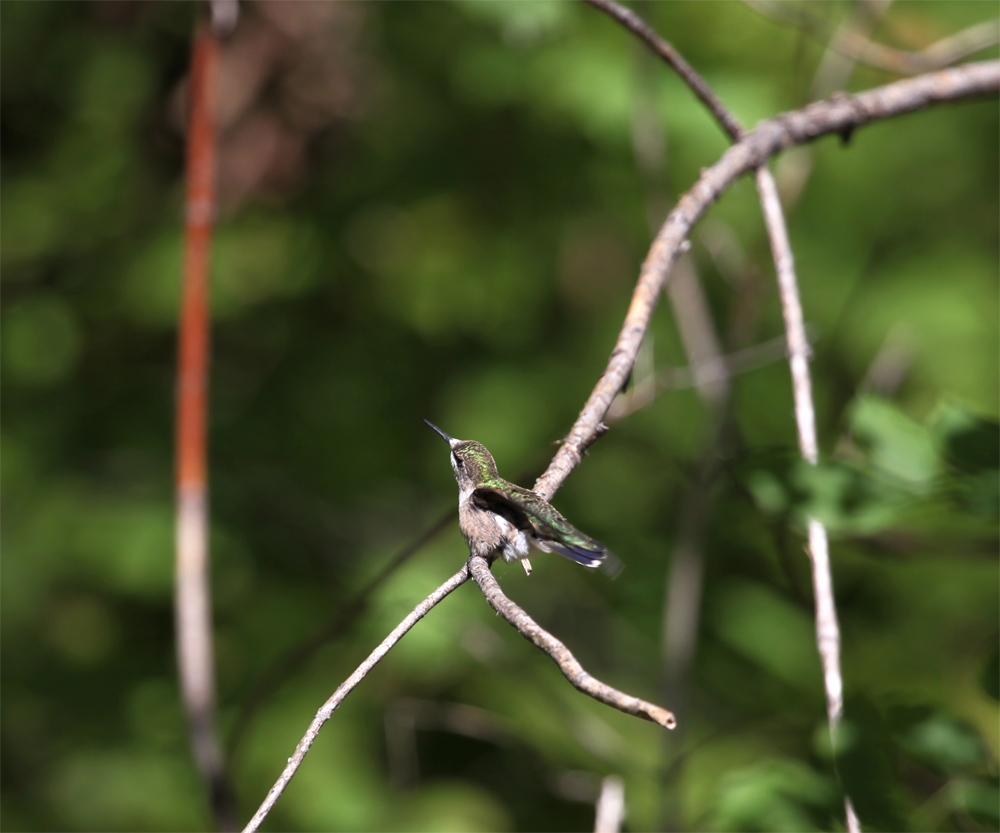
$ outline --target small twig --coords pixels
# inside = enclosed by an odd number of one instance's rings
[[[769,170],[763,166],[757,170],[757,181],[777,274],[779,293],[788,342],[797,432],[802,455],[812,466],[818,464],[818,447],[809,366],[809,350],[791,248],[776,186]],[[808,524],[808,550],[811,561],[814,587],[817,646],[822,663],[831,741],[836,750],[836,736],[843,712],[843,684],[840,661],[840,632],[835,603],[826,529],[820,521],[810,517]],[[857,833],[862,829],[846,791],[844,800],[848,831]]]
[[[625,817],[625,801],[624,782],[619,776],[609,775],[602,780],[599,796],[596,805],[594,833],[619,833]]]
[[[191,61],[190,80],[191,94],[186,166],[186,203],[183,293],[180,317],[177,385],[175,595],[176,645],[181,689],[195,763],[208,788],[212,813],[217,826],[223,830],[236,829],[235,803],[225,770],[215,724],[215,684],[209,572],[206,435],[209,337],[209,262],[215,204],[216,140],[212,112],[219,44],[210,27],[200,21],[196,29]]]
[[[686,389],[710,382],[719,381],[766,366],[787,356],[787,341],[785,336],[778,336],[760,344],[683,367],[668,367],[658,370],[650,379],[616,399],[609,410],[605,422],[610,425],[649,405],[661,394],[668,391]]]
[[[816,70],[810,90],[810,100],[826,97],[836,90],[844,89],[857,63],[856,59],[844,54],[837,46],[842,40],[850,38],[868,38],[871,32],[888,11],[893,0],[868,0],[855,5],[833,33]]]
[[[584,669],[565,645],[541,627],[521,608],[506,596],[493,576],[485,559],[478,556],[471,556],[469,562],[470,572],[490,605],[520,633],[554,660],[563,674],[575,688],[599,701],[628,714],[649,720],[669,729],[675,728],[676,721],[672,713],[660,707],[619,691],[596,679]]]
[[[917,53],[932,67],[944,67],[955,63],[980,51],[1000,43],[1000,20],[990,20],[969,27],[934,43]]]
[[[467,563],[455,574],[441,585],[411,611],[402,621],[336,690],[319,710],[282,773],[251,820],[244,829],[244,833],[256,831],[296,772],[323,725],[349,694],[409,630],[435,606],[470,577]]]
[[[801,4],[796,4],[794,12],[787,11],[784,3],[760,2],[756,0],[745,0],[746,4],[761,15],[777,22],[790,24],[856,62],[897,75],[913,75],[947,67],[1000,42],[1000,21],[994,20],[982,22],[936,42],[920,51],[911,52],[895,49],[873,41],[861,34],[848,30],[835,32],[827,21],[809,11]]]

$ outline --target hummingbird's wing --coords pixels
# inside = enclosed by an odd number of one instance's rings
[[[545,551],[556,552],[584,566],[595,567],[603,565],[612,572],[617,572],[618,563],[603,544],[579,531],[545,500],[531,491],[509,484],[502,490],[486,485],[479,486],[473,493],[473,498],[484,508],[502,516],[519,529],[526,531],[534,538],[537,546]]]

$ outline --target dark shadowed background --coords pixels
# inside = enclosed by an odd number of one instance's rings
[[[605,365],[656,223],[728,142],[679,80],[608,19],[580,3],[246,3],[219,67],[219,218],[214,250],[210,449],[211,529],[220,719],[235,784],[245,819],[260,802],[321,702],[384,635],[467,557],[455,522],[412,556],[359,608],[348,608],[363,586],[457,501],[446,449],[420,418],[493,451],[503,475],[529,487],[551,457]],[[808,511],[828,523],[842,631],[847,723],[843,772],[866,830],[997,830],[998,812],[998,107],[983,101],[934,108],[787,153],[774,166],[786,204],[810,333],[822,466],[810,472],[798,460],[787,363],[766,351],[733,379],[732,437],[711,488],[701,552],[706,578],[678,735],[599,705],[570,688],[553,664],[492,613],[475,585],[463,586],[416,627],[336,713],[265,826],[277,830],[590,830],[601,777],[624,777],[628,829],[801,830],[837,828],[842,808],[830,756],[802,520]],[[196,5],[152,2],[4,2],[0,3],[3,317],[2,827],[6,830],[197,830],[210,824],[180,711],[172,633],[174,369],[181,265],[185,86]],[[713,434],[705,403],[693,387],[675,387],[612,426],[556,497],[556,506],[626,563],[617,581],[543,555],[528,579],[517,566],[496,567],[504,589],[608,683],[670,707],[662,662],[665,585],[693,479]],[[744,124],[804,105],[831,74],[820,40],[741,2],[638,4],[637,9],[695,65]],[[694,231],[692,256],[722,350],[733,353],[783,334],[767,243],[752,181],[740,181]],[[805,4],[827,31],[869,15],[874,39],[910,52],[996,15],[994,3]],[[672,306],[663,300],[633,376],[637,389],[654,371],[688,365]],[[262,674],[348,609],[357,614],[247,716],[246,705]],[[862,90],[898,77],[859,65],[845,87]]]

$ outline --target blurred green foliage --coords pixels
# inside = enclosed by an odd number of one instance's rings
[[[590,830],[596,786],[607,772],[625,777],[629,829],[779,830],[833,829],[843,824],[815,648],[803,521],[810,513],[828,523],[842,628],[847,720],[836,755],[866,831],[998,829],[998,290],[998,124],[996,102],[965,102],[858,130],[847,147],[830,138],[776,163],[780,183],[807,154],[813,171],[789,216],[807,318],[816,332],[813,369],[823,461],[815,470],[798,461],[787,367],[775,362],[734,379],[735,443],[716,488],[706,540],[704,606],[682,744],[665,745],[660,729],[590,702],[490,610],[473,586],[463,587],[419,624],[335,714],[267,824],[271,830]],[[355,106],[310,134],[297,178],[225,199],[214,246],[211,459],[213,576],[221,726],[227,737],[255,683],[271,663],[335,616],[386,563],[456,498],[442,444],[419,419],[488,445],[505,475],[530,486],[604,367],[651,234],[646,212],[686,189],[726,146],[722,133],[678,81],[597,11],[569,2],[359,3],[328,53],[335,64],[348,41],[356,58],[332,76],[354,89]],[[7,830],[196,830],[208,825],[205,797],[191,764],[175,679],[172,633],[172,432],[176,310],[181,263],[183,141],[171,121],[188,58],[194,5],[158,3],[4,3],[0,4],[2,182],[3,828]],[[640,696],[659,701],[662,604],[681,503],[711,431],[696,392],[668,392],[601,439],[555,501],[574,522],[615,549],[628,567],[614,584],[554,557],[538,559],[532,578],[498,567],[507,592],[570,646],[592,673]],[[320,703],[401,617],[463,562],[463,543],[453,527],[396,570],[357,619],[269,698],[234,752],[233,774],[245,816],[259,803]],[[689,58],[745,123],[802,105],[823,47],[735,2],[645,4],[638,9]],[[782,332],[753,185],[741,181],[695,233],[693,256],[727,350]],[[990,16],[988,3],[895,2],[874,35],[900,48],[917,48]],[[671,310],[664,302],[649,336],[657,367],[687,364]],[[663,169],[644,172],[634,151],[641,115],[659,124]],[[386,718],[414,699],[425,704],[404,729]],[[892,80],[859,66],[851,90]],[[854,4],[812,4],[835,25]],[[250,4],[239,26],[265,26],[267,16]],[[885,384],[884,357],[895,357],[898,383]]]

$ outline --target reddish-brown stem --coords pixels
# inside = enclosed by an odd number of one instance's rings
[[[218,43],[209,27],[201,26],[195,36],[190,79],[190,115],[186,161],[185,252],[179,347],[177,431],[177,485],[180,490],[204,490],[206,482],[206,410],[209,323],[208,306],[208,274],[215,196],[214,189],[216,153],[211,94],[215,79]]]
[[[206,442],[209,334],[208,279],[214,204],[216,145],[212,109],[218,51],[217,38],[208,26],[200,23],[195,34],[189,83],[190,109],[186,165],[185,246],[177,386],[175,615],[179,676],[195,762],[209,790],[214,819],[220,830],[236,829],[235,805],[228,785],[215,726],[215,696],[209,575]]]

